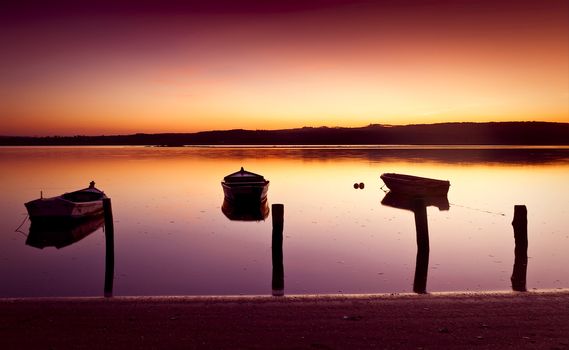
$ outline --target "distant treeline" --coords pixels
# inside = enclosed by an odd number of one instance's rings
[[[0,146],[69,145],[155,145],[170,146],[193,145],[338,145],[387,144],[434,145],[438,144],[455,145],[569,145],[569,123],[531,122],[493,122],[489,123],[451,123],[408,125],[403,126],[373,125],[358,128],[322,127],[315,128],[309,127],[294,129],[272,130],[244,130],[240,129],[221,131],[211,131],[192,133],[139,134],[106,136],[36,137],[18,137],[0,136]]]

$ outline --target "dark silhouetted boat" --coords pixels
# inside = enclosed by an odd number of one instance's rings
[[[224,215],[229,219],[233,221],[259,221],[264,220],[268,217],[270,210],[266,199],[260,202],[249,202],[241,203],[224,200],[221,209]]]
[[[450,186],[450,182],[445,180],[440,180],[402,174],[390,173],[383,173],[380,177],[391,192],[416,196],[446,196]]]
[[[52,219],[60,218],[63,219],[78,219],[103,213],[103,206],[102,199],[107,197],[102,190],[95,188],[95,182],[91,180],[90,187],[72,192],[63,194],[59,196],[48,198],[41,198],[25,203],[25,205],[31,220]]]
[[[31,222],[29,233],[26,242],[27,245],[42,249],[46,247],[55,247],[59,249],[75,243],[83,239],[104,225],[104,217],[101,213],[97,215],[88,217],[78,220],[73,220],[57,219],[34,221]]]
[[[239,171],[228,175],[224,177],[224,181],[221,183],[224,193],[225,200],[235,204],[260,203],[266,201],[269,184],[269,181],[264,179],[263,175],[256,174],[245,170],[242,166]]]

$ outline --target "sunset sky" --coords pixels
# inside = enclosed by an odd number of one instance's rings
[[[154,1],[104,1],[12,1],[0,6],[0,135],[85,135],[166,132],[189,132],[217,129],[273,129],[309,126],[363,126],[371,123],[382,124],[430,123],[452,121],[493,121],[532,120],[569,122],[569,0],[498,0],[494,1],[456,0],[396,0],[380,1],[310,0],[272,1],[268,0]]]

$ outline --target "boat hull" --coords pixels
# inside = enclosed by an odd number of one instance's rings
[[[267,199],[267,194],[269,185],[269,181],[263,181],[265,182],[253,183],[231,183],[221,182],[224,193],[224,197],[226,201],[233,203],[261,203]]]
[[[446,196],[450,186],[450,181],[426,178],[401,174],[386,173],[380,176],[383,181],[390,191],[396,193],[417,196]]]
[[[25,203],[25,206],[31,219],[48,218],[68,218],[77,219],[85,217],[97,215],[103,213],[103,207],[102,200],[91,201],[87,202],[72,202],[60,197],[55,197],[51,198],[46,198],[38,199]]]

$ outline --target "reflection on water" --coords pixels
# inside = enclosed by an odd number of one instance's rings
[[[53,247],[60,249],[74,244],[97,231],[105,225],[105,267],[104,296],[109,297],[113,295],[114,268],[114,230],[113,225],[112,212],[109,206],[104,213],[80,218],[48,217],[37,217],[30,220],[31,223],[25,244],[32,247],[42,249],[48,247]],[[111,202],[107,200],[107,205]]]
[[[527,253],[528,249],[527,224],[527,208],[522,205],[515,205],[514,217],[512,223],[514,230],[514,237],[515,241],[514,256],[515,254],[513,272],[511,277],[512,287],[513,291],[526,291],[526,282],[528,258]]]
[[[27,238],[25,243],[30,246],[42,249],[46,247],[55,247],[59,249],[75,243],[83,239],[103,226],[105,217],[101,214],[78,220],[66,220],[62,219],[46,220],[32,220]]]
[[[284,205],[280,204],[273,204],[272,227],[272,238],[271,242],[272,260],[272,296],[284,296],[284,274],[283,251],[283,240],[284,218]]]
[[[337,148],[317,149],[86,147],[11,148],[0,148],[0,178],[3,188],[0,210],[0,296],[37,296],[100,295],[105,275],[105,237],[101,229],[62,249],[34,249],[24,244],[27,239],[13,231],[27,214],[22,203],[42,192],[47,197],[78,187],[94,177],[113,199],[115,260],[113,295],[208,295],[284,293],[284,282],[286,278],[286,294],[406,292],[411,289],[420,292],[427,291],[498,290],[517,288],[516,266],[523,266],[526,289],[569,287],[567,274],[569,237],[566,229],[569,165],[569,149],[393,149]],[[280,238],[270,219],[250,222],[227,220],[220,197],[219,179],[242,166],[255,170],[271,179],[270,202],[283,204],[287,207],[286,229]],[[449,179],[453,185],[447,199],[426,200],[418,217],[429,218],[424,235],[416,229],[422,224],[412,220],[408,212],[416,210],[411,201],[394,200],[380,190],[379,175],[388,172],[409,173],[427,177]],[[511,217],[513,204],[525,204],[528,209],[528,235],[532,245],[525,251],[532,263],[516,264],[512,256]],[[286,277],[282,261],[282,247],[286,245]],[[258,211],[264,219],[268,218],[268,205]],[[353,183],[365,183],[365,188],[354,191]]]
[[[459,164],[535,164],[568,163],[569,147],[565,146],[556,147],[544,146],[523,147],[509,146],[407,146],[402,145],[380,146],[329,146],[291,147],[287,146],[269,147],[234,147],[213,147],[207,148],[207,152],[199,152],[199,157],[214,159],[219,158],[245,159],[249,158],[286,159],[318,160],[327,159],[348,159],[378,162],[397,160],[403,159],[421,162],[429,162]],[[178,149],[183,151],[190,150],[204,151],[202,148],[188,147]]]
[[[441,211],[447,211],[451,208],[447,196],[427,196],[419,197],[408,196],[403,194],[399,194],[392,192],[387,192],[381,202],[382,206],[383,205],[405,210],[415,211],[418,201],[422,206],[427,207],[432,206],[436,207]]]
[[[104,293],[104,297],[113,297],[114,273],[114,260],[115,255],[114,246],[114,224],[111,200],[110,198],[103,198],[103,208],[105,228],[105,270]]]
[[[429,235],[427,213],[426,207],[430,206],[434,206],[442,210],[450,210],[448,199],[446,195],[442,196],[413,196],[391,192],[387,192],[381,203],[383,205],[413,212],[415,224],[417,251],[413,287],[413,292],[421,294],[427,293],[427,280],[429,260]]]
[[[270,211],[268,205],[267,200],[260,201],[254,202],[245,202],[237,203],[224,199],[221,209],[224,215],[229,219],[233,221],[258,221],[265,220],[268,216]]]
[[[427,279],[429,259],[429,236],[427,216],[426,205],[421,200],[417,200],[415,204],[414,214],[416,230],[417,250],[416,262],[413,286],[413,291],[416,293],[423,294],[427,292]]]

